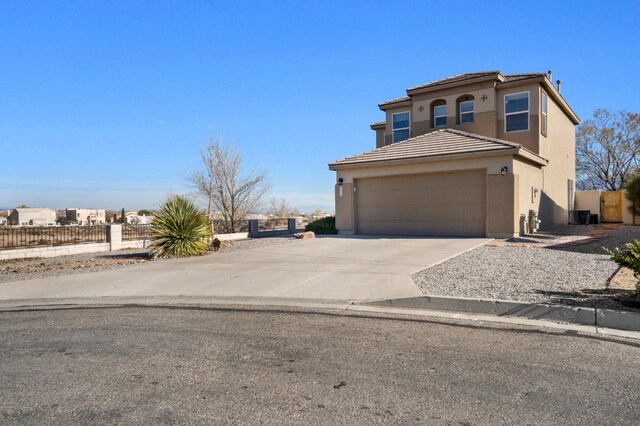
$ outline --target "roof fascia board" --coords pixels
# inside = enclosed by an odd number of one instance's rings
[[[362,161],[354,163],[341,164],[329,163],[329,170],[351,169],[362,168],[375,167],[380,165],[383,166],[400,165],[422,163],[427,163],[441,161],[457,160],[473,158],[481,158],[505,155],[513,155],[518,154],[520,148],[500,148],[496,149],[477,152],[450,154],[444,154],[432,156],[406,158],[402,159],[382,160]],[[537,162],[541,161],[538,158]]]
[[[519,157],[526,159],[532,162],[541,166],[547,166],[549,161],[545,159],[530,151],[523,148],[520,148],[517,153],[516,155]]]
[[[412,99],[407,100],[395,101],[390,102],[382,103],[378,105],[380,109],[381,110],[385,111],[388,109],[399,107],[407,106],[411,106],[412,104]]]

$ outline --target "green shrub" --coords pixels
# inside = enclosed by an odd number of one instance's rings
[[[317,234],[338,234],[337,230],[335,226],[335,217],[324,217],[326,218],[319,219],[306,225],[305,230],[308,231],[312,231]]]
[[[630,176],[626,182],[624,186],[625,192],[625,198],[630,202],[628,208],[629,212],[634,215],[640,215],[640,172],[636,171],[636,173]]]
[[[207,239],[211,237],[210,225],[205,213],[197,208],[191,200],[181,196],[171,196],[161,205],[155,216],[150,229],[151,235],[150,239],[153,253],[159,257],[182,257],[200,255],[208,251],[209,247]]]
[[[640,240],[635,240],[634,243],[627,243],[625,251],[618,248],[616,248],[612,251],[605,248],[604,249],[611,257],[612,260],[622,267],[626,267],[632,271],[634,276],[638,282],[636,284],[636,293],[640,295]]]

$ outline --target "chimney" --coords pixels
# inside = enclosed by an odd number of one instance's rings
[[[548,71],[547,75],[549,80],[552,81],[553,81],[552,78],[552,70],[548,70]]]
[[[557,89],[558,93],[561,93],[561,85],[562,81],[559,79],[556,81],[557,85]]]

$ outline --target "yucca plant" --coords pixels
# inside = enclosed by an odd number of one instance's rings
[[[211,237],[211,231],[208,220],[204,212],[197,208],[193,202],[185,197],[176,195],[168,198],[164,201],[155,215],[151,225],[151,244],[153,253],[159,257],[181,257],[201,255],[208,251],[209,246],[207,239]]]

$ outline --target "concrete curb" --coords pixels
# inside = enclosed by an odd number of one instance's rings
[[[630,331],[640,331],[640,312],[610,310],[606,309],[540,304],[512,301],[488,299],[461,298],[437,296],[421,296],[408,298],[383,300],[366,303],[367,305],[428,310],[438,310],[497,316],[538,320],[554,321],[623,330]]]
[[[91,309],[129,307],[148,307],[190,309],[229,309],[252,310],[273,310],[289,312],[316,313],[395,319],[412,319],[450,323],[462,322],[470,327],[493,323],[497,326],[533,328],[545,332],[556,332],[640,340],[640,332],[621,330],[561,321],[496,315],[492,313],[463,313],[441,309],[426,310],[419,307],[418,298],[405,299],[401,303],[409,306],[403,308],[397,304],[391,306],[380,301],[371,303],[366,301],[352,300],[305,299],[255,297],[215,297],[181,296],[160,296],[146,297],[135,297],[54,298],[44,299],[17,299],[0,301],[0,313],[40,310],[77,309]]]

